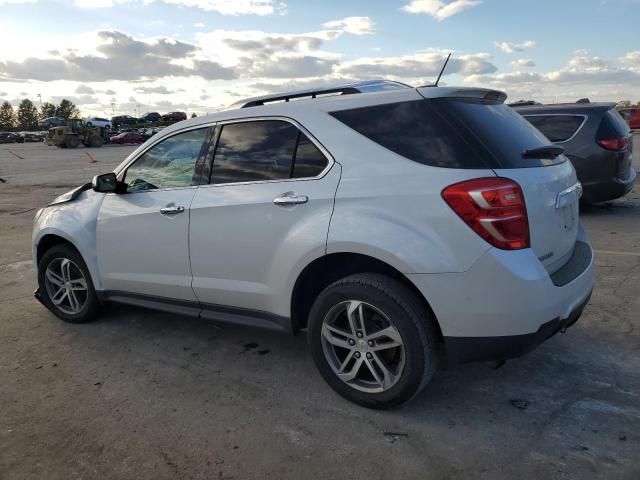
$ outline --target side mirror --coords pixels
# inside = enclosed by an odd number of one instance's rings
[[[92,183],[92,187],[94,191],[104,193],[116,193],[117,191],[118,183],[117,178],[115,173],[111,172],[105,174],[94,176]]]

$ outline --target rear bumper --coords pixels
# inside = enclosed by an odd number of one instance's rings
[[[464,273],[430,274],[412,274],[407,276],[425,296],[438,320],[445,342],[449,359],[453,362],[513,358],[529,351],[548,338],[577,320],[589,298],[593,287],[593,252],[581,229],[578,242],[570,261],[551,277],[530,249],[511,251],[491,249]]]
[[[533,350],[545,341],[561,331],[565,331],[579,319],[590,298],[591,292],[588,296],[566,319],[556,318],[541,325],[536,332],[522,335],[490,337],[444,337],[448,363],[455,364],[478,361],[497,360],[505,360],[519,357]]]
[[[612,178],[607,181],[600,181],[592,183],[583,184],[583,201],[586,203],[595,203],[608,201],[623,197],[632,190],[637,176],[636,171],[631,167],[628,175],[626,179]]]

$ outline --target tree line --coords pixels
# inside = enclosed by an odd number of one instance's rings
[[[77,117],[81,114],[75,104],[66,99],[62,99],[58,105],[48,102],[42,104],[39,111],[32,101],[28,99],[23,99],[20,103],[16,112],[8,101],[5,101],[0,108],[0,130],[10,130],[14,129],[25,130],[33,130],[38,129],[38,121],[50,117],[58,117],[66,119]]]

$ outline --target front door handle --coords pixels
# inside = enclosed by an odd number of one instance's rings
[[[273,204],[279,206],[284,206],[302,204],[309,202],[309,197],[305,195],[293,195],[293,192],[289,192],[273,199]]]
[[[170,207],[165,207],[160,209],[160,212],[164,215],[172,215],[182,213],[185,211],[185,207],[181,206],[174,206]]]

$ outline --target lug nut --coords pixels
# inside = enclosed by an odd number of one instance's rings
[[[355,344],[355,340],[351,339],[348,340],[349,345],[354,346]]]
[[[369,340],[368,342],[368,346],[370,347],[374,347],[375,344],[373,340]]]
[[[355,352],[354,356],[356,357],[354,358],[358,358],[356,359],[360,358],[361,355],[360,352]]]
[[[372,359],[373,357],[372,353],[368,352],[366,354],[367,359]]]
[[[357,331],[356,335],[357,335],[358,338],[362,338],[363,337],[363,333],[361,331]]]

